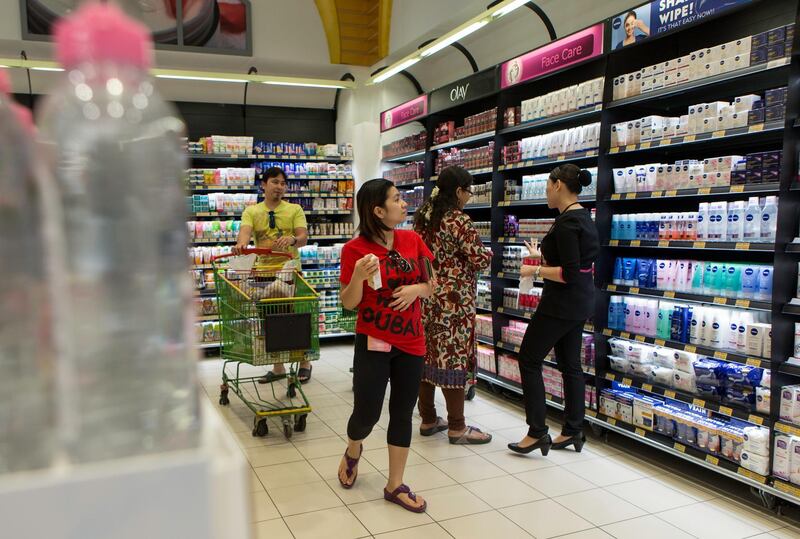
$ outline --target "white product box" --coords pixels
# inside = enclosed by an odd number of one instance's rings
[[[735,128],[746,127],[748,124],[748,112],[735,112],[732,116],[732,126]]]
[[[756,357],[761,357],[763,350],[763,342],[767,331],[764,324],[756,323],[746,325],[746,350],[747,354]]]
[[[633,401],[633,425],[652,431],[654,427],[654,409],[660,405],[660,402],[647,396],[637,395]]]
[[[776,433],[774,438],[773,467],[772,473],[777,477],[786,481],[790,481],[791,467],[790,469],[791,457],[791,453],[792,437],[788,435]]]
[[[683,136],[689,134],[689,115],[681,115],[676,130],[676,136]]]
[[[702,74],[697,78],[702,78],[717,75],[720,73],[719,68],[720,70],[719,61],[709,62],[705,63],[703,69]]]
[[[749,56],[751,52],[752,42],[752,36],[746,36],[746,37],[736,40],[733,42],[735,45],[737,53],[744,56]]]
[[[763,348],[762,351],[762,357],[769,359],[771,358],[772,346],[772,328],[770,324],[765,324],[765,332],[762,343]]]
[[[652,91],[654,87],[654,77],[652,76],[644,75],[641,79],[640,88],[641,86],[641,93],[646,93]]]
[[[746,112],[752,109],[757,102],[761,101],[761,96],[753,94],[748,95],[740,96],[735,98],[733,103],[734,111],[737,112]]]
[[[733,71],[746,68],[750,66],[750,57],[749,53],[747,54],[738,54],[730,58],[731,62],[731,71]]]
[[[661,72],[653,77],[652,86],[652,90],[656,90],[663,89],[665,85],[665,73]]]

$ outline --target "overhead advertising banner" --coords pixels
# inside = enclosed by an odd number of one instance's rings
[[[696,23],[707,17],[719,15],[727,11],[752,3],[758,0],[655,0],[611,18],[611,48],[614,50],[638,43],[663,33]]]
[[[501,71],[501,89],[523,82],[528,81],[565,68],[569,66],[603,54],[604,31],[605,23],[600,23],[571,35],[548,44],[502,64]]]
[[[434,90],[430,94],[429,109],[431,113],[443,110],[490,95],[498,90],[497,77],[497,71],[496,67],[479,72]]]
[[[381,113],[380,118],[381,132],[383,132],[418,119],[426,115],[428,111],[428,96],[426,94]]]

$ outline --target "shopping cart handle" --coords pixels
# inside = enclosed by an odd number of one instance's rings
[[[255,254],[260,255],[270,255],[278,257],[284,257],[290,260],[294,257],[290,253],[274,251],[272,249],[262,248],[245,248],[240,250],[241,255]],[[216,256],[211,258],[211,263],[219,260],[237,256],[232,253]]]

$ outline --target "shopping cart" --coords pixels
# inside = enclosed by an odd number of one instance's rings
[[[307,417],[311,407],[297,375],[299,362],[319,359],[319,295],[306,281],[297,269],[289,264],[279,265],[259,265],[253,256],[250,261],[224,254],[212,260],[221,324],[221,356],[224,360],[219,403],[223,406],[229,404],[228,394],[231,389],[254,414],[253,436],[263,437],[269,433],[268,417],[281,417],[285,437],[305,430]],[[260,376],[247,376],[243,371],[242,365],[263,366],[278,363],[288,363],[287,375],[273,378],[266,389],[258,383]],[[268,255],[273,259],[291,259],[290,255],[265,249],[244,249],[243,255]],[[285,399],[282,383],[286,381]]]

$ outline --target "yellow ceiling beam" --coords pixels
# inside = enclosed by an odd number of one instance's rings
[[[392,6],[392,0],[379,0],[379,7],[378,41],[378,52],[379,60],[389,55],[390,32],[391,30]]]
[[[341,63],[341,49],[338,11],[335,0],[315,0],[316,5],[324,28],[328,44],[330,61],[333,65]]]

